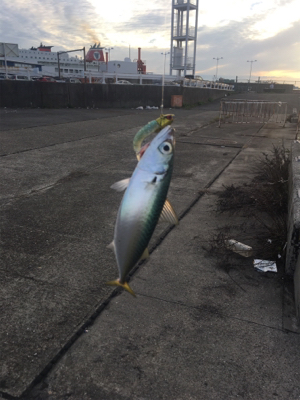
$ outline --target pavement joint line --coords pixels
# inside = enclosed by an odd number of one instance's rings
[[[19,130],[22,131],[27,129],[38,128],[48,126],[52,126],[65,125],[80,122],[96,121],[98,120],[109,119],[113,118],[111,116],[107,117],[107,116],[100,117],[98,116],[97,118],[93,118],[83,119],[79,121],[72,121],[56,123],[49,125],[50,124],[40,125],[36,125],[28,126],[24,128],[15,129],[15,130]],[[125,113],[124,116],[127,116],[133,115],[132,111],[127,113]],[[0,132],[9,132],[12,130],[10,129],[9,129],[0,130]],[[11,112],[6,112],[5,114],[16,112],[17,111],[9,111]],[[117,116],[114,118],[118,118],[123,117],[123,115],[119,115],[121,116]]]
[[[52,147],[59,145],[60,145],[79,142],[87,139],[94,138],[101,136],[103,136],[103,134],[95,134],[97,135],[93,135],[82,137],[78,139],[65,141],[51,144],[44,146],[27,149],[9,153],[0,154],[0,157],[6,157],[12,155],[20,154],[36,150],[46,149]],[[112,130],[106,133],[106,134],[115,133],[121,132],[127,130],[126,128],[115,131],[117,130]],[[138,128],[142,125],[137,126],[129,129]],[[21,131],[24,129],[18,129]],[[63,124],[59,124],[57,125],[61,125]],[[9,132],[11,131],[6,131]]]
[[[0,155],[0,157],[6,157],[12,155],[20,154],[36,150],[40,150],[45,149],[52,147],[61,145],[71,143],[79,142],[83,140],[97,137],[102,135],[97,134],[99,135],[94,135],[88,136],[78,139],[61,142],[50,144],[46,146],[32,148],[19,151],[10,153],[5,153]],[[110,133],[112,132],[107,132]]]
[[[241,148],[244,146],[240,145],[223,145],[212,143],[204,143],[194,142],[190,142],[179,140],[176,141],[181,143],[188,144],[196,145],[209,146],[219,147],[228,148]]]
[[[29,226],[17,224],[13,224],[14,227],[17,228],[31,229],[37,232],[44,233],[46,232],[53,233],[57,234],[58,236],[65,237],[69,238],[76,239],[82,242],[82,240],[83,240],[81,236],[75,235],[70,233],[66,233],[60,232],[56,230],[44,229],[44,230],[40,228],[33,226]]]
[[[46,146],[33,148],[19,151],[15,152],[9,153],[0,154],[0,157],[6,157],[10,155],[14,155],[29,152],[31,151],[44,149],[58,145],[70,143],[77,142],[87,139],[102,136],[102,134],[95,134],[97,135],[86,136],[79,139],[66,141],[64,142],[54,143]],[[200,130],[204,127],[211,125],[213,123],[208,123],[196,129],[191,130],[187,132],[187,134],[196,132],[196,131]],[[125,128],[126,129],[121,129],[116,131],[114,130],[107,132],[107,134],[112,133],[122,132],[123,131],[127,129]],[[65,124],[75,123],[73,122],[68,122],[66,123],[56,124],[50,126],[67,125]],[[33,129],[31,128],[21,128],[23,129],[18,129],[15,131],[22,131],[28,129]],[[87,119],[89,120],[87,120],[82,121],[84,122],[97,120],[98,119],[92,120]],[[138,125],[135,127],[129,129],[138,128],[142,125]],[[4,132],[10,132],[10,130],[6,130],[8,131],[1,131]],[[130,115],[132,114],[127,114]],[[38,127],[40,126],[35,126]]]

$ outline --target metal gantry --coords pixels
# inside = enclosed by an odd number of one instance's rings
[[[198,0],[172,0],[171,36],[170,61],[170,74],[171,76],[174,69],[180,77],[183,71],[183,76],[187,76],[187,71],[191,71],[191,75],[195,75],[196,53],[197,36],[198,14]]]

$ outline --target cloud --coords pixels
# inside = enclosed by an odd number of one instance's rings
[[[88,2],[84,0],[75,5],[73,1],[69,0],[60,1],[50,0],[43,1],[37,0],[32,0],[28,2],[21,0],[16,0],[12,3],[7,0],[3,0],[1,11],[1,36],[3,41],[8,42],[18,43],[20,47],[30,47],[38,44],[42,42],[46,44],[57,46],[64,49],[78,47],[82,47],[85,42],[91,42],[92,38],[100,40],[102,36],[93,26],[97,26],[94,11]]]
[[[121,24],[117,24],[113,27],[121,32],[134,31],[137,33],[141,33],[146,34],[150,31],[159,29],[164,31],[169,30],[171,24],[165,25],[165,16],[163,10],[156,10],[158,11],[148,13],[138,14],[136,16]]]
[[[253,21],[252,18],[238,22],[233,21],[227,26],[216,29],[203,27],[198,35],[198,43],[204,44],[208,47],[201,47],[197,53],[197,69],[200,73],[210,69],[212,65],[216,65],[212,57],[223,57],[224,59],[220,62],[218,75],[222,74],[233,77],[238,74],[242,79],[246,79],[249,73],[249,64],[247,60],[258,59],[253,68],[256,75],[267,70],[295,71],[295,75],[299,74],[300,56],[298,51],[300,40],[298,32],[299,30],[299,24],[295,23],[290,27],[269,38],[261,40],[247,37],[247,33]]]
[[[2,0],[0,19],[1,41],[9,43],[18,43],[20,48],[28,48],[39,45],[40,42],[54,46],[53,51],[66,50],[85,47],[100,41],[102,46],[115,47],[110,56],[119,60],[129,55],[129,44],[132,59],[137,58],[137,48],[142,47],[142,58],[147,60],[147,71],[162,73],[163,67],[163,57],[161,53],[170,50],[171,10],[170,2],[138,0],[126,2],[121,0],[103,4],[103,0],[28,0]],[[243,0],[243,7],[240,0],[230,0],[226,2],[218,0],[211,0],[200,4],[199,8],[196,68],[199,74],[211,79],[215,73],[216,64],[213,57],[224,57],[219,63],[218,76],[233,77],[237,75],[242,79],[247,79],[249,75],[249,64],[247,60],[258,59],[253,66],[253,76],[272,74],[299,79],[299,32],[300,20],[296,10],[298,0]],[[167,66],[169,63],[169,56],[167,56]]]

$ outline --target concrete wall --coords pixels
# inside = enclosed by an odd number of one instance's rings
[[[241,83],[237,82],[239,83],[234,83],[234,87],[235,91],[248,91],[248,87],[252,91],[254,91],[258,93],[268,92],[273,93],[292,93],[293,91],[293,85],[291,84],[274,84],[274,88],[270,90],[270,83]]]
[[[295,303],[296,307],[298,320],[300,321],[300,143],[296,143],[292,142],[291,151],[289,181],[289,200],[288,223],[287,253],[286,256],[286,273],[295,275],[294,276]]]
[[[99,84],[77,84],[52,82],[16,81],[2,80],[0,83],[0,107],[19,108],[30,107],[61,108],[68,107],[111,108],[134,108],[140,106],[160,106],[161,102],[161,86],[151,85],[125,85],[107,84],[103,85]],[[171,107],[171,95],[183,95],[183,105],[191,105],[200,102],[205,102],[223,97],[227,92],[223,90],[200,88],[196,88],[169,86],[165,86],[164,91],[164,107]]]

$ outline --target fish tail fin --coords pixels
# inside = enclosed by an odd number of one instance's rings
[[[127,291],[132,295],[135,297],[136,297],[136,295],[132,289],[130,287],[127,282],[121,283],[118,279],[116,280],[107,282],[106,284],[112,286],[119,286],[123,288]]]

